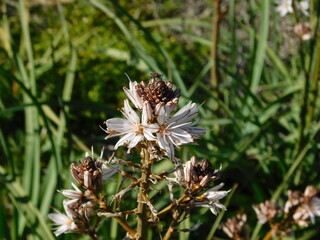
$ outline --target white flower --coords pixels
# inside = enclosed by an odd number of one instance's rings
[[[48,218],[54,222],[52,225],[56,225],[57,227],[53,229],[56,230],[54,233],[56,236],[62,235],[60,234],[65,233],[71,232],[77,229],[77,227],[74,221],[72,216],[69,212],[67,208],[67,205],[64,204],[65,210],[67,215],[63,214],[56,210],[55,209],[56,213],[52,213],[48,214]]]
[[[303,0],[305,1],[300,1],[302,2],[298,3],[298,7],[302,12],[304,15],[309,16],[309,11],[308,13],[309,5],[309,1],[307,0]]]
[[[286,15],[287,13],[291,13],[293,12],[292,1],[293,0],[278,0],[276,1],[278,5],[278,7],[276,9],[277,13],[278,11],[281,17],[282,17]]]
[[[136,81],[132,82],[133,81],[129,81],[129,89],[125,87],[123,89],[125,93],[131,101],[135,106],[138,109],[142,110],[143,108],[143,101],[138,94],[136,90],[136,86],[139,84]]]
[[[150,116],[148,112],[148,106],[145,104],[143,108],[142,117],[142,121],[140,121],[140,118],[137,113],[133,110],[129,104],[127,98],[124,102],[124,107],[122,113],[128,119],[116,118],[108,119],[106,122],[107,128],[106,132],[110,134],[106,138],[106,139],[110,137],[117,136],[123,136],[116,144],[114,148],[116,149],[120,146],[127,145],[129,150],[137,145],[141,141],[145,138],[150,141],[156,141],[154,134],[159,128],[157,124],[148,124],[147,122]]]
[[[206,191],[203,195],[211,202],[218,201],[220,199],[224,198],[230,191],[231,190],[225,191],[217,191],[220,189],[225,185],[222,183],[220,183],[220,184]]]
[[[191,102],[177,112],[173,117],[169,119],[173,106],[162,106],[159,112],[157,119],[159,126],[159,131],[156,133],[158,142],[160,148],[164,150],[171,160],[174,156],[174,146],[179,147],[179,145],[190,143],[197,139],[200,135],[205,133],[205,128],[195,127],[194,126],[198,122],[189,122],[198,115],[198,109],[196,104]]]
[[[219,204],[219,200],[225,197],[230,191],[231,190],[225,191],[217,191],[225,185],[222,183],[206,191],[205,193],[198,197],[198,198],[203,199],[203,200],[199,202],[194,202],[195,206],[200,207],[209,207],[211,211],[214,215],[217,215],[219,213],[219,209],[226,210],[226,208],[220,202]]]

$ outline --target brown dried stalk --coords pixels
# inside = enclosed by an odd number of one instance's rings
[[[138,204],[137,209],[137,232],[138,236],[137,237],[142,240],[147,239],[147,229],[148,225],[147,221],[148,209],[144,199],[148,199],[149,185],[149,184],[148,180],[151,173],[151,168],[152,164],[149,160],[149,152],[144,148],[141,153],[142,157],[141,162],[142,163],[141,170],[141,174],[139,190],[137,201]]]

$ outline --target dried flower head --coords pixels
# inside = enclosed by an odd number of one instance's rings
[[[81,223],[83,225],[89,225],[90,218],[93,214],[93,211],[98,208],[97,207],[93,201],[91,199],[87,198],[83,198],[76,201],[74,201],[64,200],[64,206],[65,204],[68,208],[68,210],[72,215],[74,220]]]
[[[71,164],[70,170],[73,177],[79,184],[83,186],[87,189],[95,191],[101,191],[102,185],[102,173],[101,169],[97,166],[95,162],[91,157],[87,156],[77,165],[74,163]]]
[[[315,216],[320,216],[320,199],[318,195],[319,195],[319,190],[313,186],[307,186],[304,192],[303,197],[303,203],[300,208],[299,207],[296,211],[297,213],[299,209],[300,211],[300,215],[307,216],[309,216],[305,219],[310,219],[313,224],[315,223]],[[301,213],[304,212],[304,214]],[[307,223],[306,227],[308,225]]]
[[[142,110],[144,102],[150,103],[151,108],[154,109],[158,106],[168,105],[169,106],[176,105],[180,96],[180,89],[172,90],[173,86],[172,82],[168,82],[164,80],[162,75],[158,73],[151,73],[149,83],[141,82],[139,83],[130,81],[129,85],[130,89],[124,88],[125,93],[128,97],[138,109]]]
[[[303,196],[302,192],[298,191],[296,191],[288,190],[287,196],[288,194],[288,199],[286,203],[285,204],[284,211],[285,213],[289,213],[289,212],[294,210],[291,210],[296,208],[303,203]]]
[[[279,209],[276,203],[268,200],[255,206],[253,206],[253,208],[256,214],[259,221],[259,223],[263,224],[267,222],[272,222],[274,218],[275,218],[279,211]]]
[[[292,218],[294,222],[295,223],[300,226],[303,227],[307,227],[309,224],[309,216],[310,218],[309,212],[307,208],[303,206],[298,206],[295,210],[293,214],[292,213]]]
[[[237,240],[244,239],[245,232],[245,228],[244,227],[247,220],[247,215],[245,214],[237,214],[237,215],[233,217],[228,219],[226,223],[222,226],[222,230],[227,234],[229,238]]]
[[[213,169],[211,164],[208,160],[204,159],[203,159],[199,162],[197,162],[195,157],[193,156],[190,161],[189,161],[185,164],[184,171],[184,179],[187,187],[191,189],[194,188],[202,188],[212,181],[216,180],[219,176],[221,172],[219,171],[221,170],[215,170]]]
[[[295,33],[301,40],[306,41],[311,39],[312,35],[312,33],[310,23],[300,23],[298,24],[294,27],[294,31]]]

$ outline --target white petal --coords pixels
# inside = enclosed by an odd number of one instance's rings
[[[168,143],[167,144],[164,140],[164,136],[159,133],[155,134],[157,135],[158,144],[161,149],[165,149],[165,148]]]
[[[165,116],[166,114],[163,106],[161,106],[159,112],[157,119],[158,123],[161,125],[163,125],[165,122],[166,118]]]
[[[130,142],[135,136],[135,133],[133,132],[131,132],[125,135],[118,141],[114,147],[114,149],[116,149],[120,146],[124,145],[126,142]]]
[[[189,128],[181,128],[185,130],[190,134],[193,135],[198,135],[196,136],[202,135],[206,133],[206,129],[201,127],[193,127]]]
[[[120,167],[120,165],[114,165],[111,167],[110,167],[105,164],[103,164],[101,168],[102,170],[102,176],[103,180],[107,180],[108,179],[115,174]]]
[[[188,143],[193,142],[192,136],[186,131],[181,129],[173,129],[175,130],[171,131],[171,136],[175,143],[179,145],[181,144],[185,144]]]
[[[132,129],[132,125],[130,121],[126,119],[118,118],[111,118],[106,121],[107,127],[107,128],[120,133],[128,131],[128,129]]]
[[[63,200],[64,207],[65,206],[67,206],[74,203],[78,201],[80,199],[73,198],[75,199],[66,200],[68,199]],[[73,217],[71,215],[68,217]],[[68,211],[67,212],[68,214]]]
[[[146,124],[148,125],[143,125],[144,129],[148,131],[149,132],[154,133],[158,132],[160,127],[159,126],[158,124]]]
[[[211,212],[215,215],[217,215],[218,211],[216,207],[215,206],[211,206],[210,208]]]
[[[225,197],[230,191],[230,190],[228,191],[221,191],[209,192],[207,195],[208,200],[212,201],[216,201]]]
[[[150,104],[147,102],[145,102],[144,105],[142,115],[142,124],[147,124],[147,122],[153,118],[152,111]]]
[[[165,138],[168,139],[169,144],[173,145],[177,147],[179,147],[180,143],[181,142],[175,141],[175,138],[174,137],[170,135],[166,135]]]
[[[184,169],[184,177],[186,182],[189,183],[190,183],[191,179],[191,173],[193,169],[193,165],[191,160],[190,160],[186,162]]]
[[[72,186],[77,192],[82,193],[80,189],[72,182],[71,184]]]
[[[140,123],[140,119],[136,112],[132,109],[130,105],[128,100],[126,98],[124,101],[124,109],[123,113],[126,117],[132,124],[136,124]]]
[[[169,144],[169,146],[166,150],[167,154],[170,159],[173,159],[174,158],[175,150],[173,144]]]
[[[219,190],[220,189],[224,186],[224,183],[220,183],[219,185],[213,187],[206,191],[206,192],[215,191]]]
[[[176,113],[169,121],[169,123],[175,122],[178,124],[184,123],[188,122],[194,118],[198,115],[198,109],[196,104],[191,102],[185,106]]]
[[[140,134],[139,135],[135,135],[130,142],[130,144],[128,146],[129,149],[135,147],[138,143],[144,139],[144,136]]]
[[[174,148],[172,143],[170,143],[170,141],[166,135],[162,135],[159,133],[157,133],[157,138],[159,147],[164,150],[165,150],[170,159],[173,159],[174,155]]]
[[[56,237],[57,237],[63,233],[65,233],[68,229],[69,231],[69,226],[67,225],[61,225],[60,227],[56,228],[56,231],[54,233]]]
[[[154,136],[152,132],[147,129],[144,129],[144,135],[147,140],[152,141],[156,141],[156,137]]]
[[[139,96],[138,97],[136,91],[135,86],[139,83],[130,81],[129,84],[129,88],[131,89],[127,89],[125,86],[123,89],[125,93],[127,96],[135,106],[136,108],[141,109],[143,108],[142,102]]]
[[[74,190],[61,190],[63,191],[58,191],[66,197],[69,198],[74,199],[78,199],[82,198],[83,195],[80,191],[80,193]]]
[[[64,214],[57,212],[59,213],[52,213],[48,214],[48,218],[54,222],[53,226],[54,225],[59,225],[66,224],[70,219]]]

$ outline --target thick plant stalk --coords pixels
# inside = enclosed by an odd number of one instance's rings
[[[142,159],[141,164],[142,162],[141,173],[140,186],[138,196],[137,203],[138,201],[137,214],[137,234],[139,235],[139,239],[143,239],[141,240],[147,239],[147,224],[148,224],[146,220],[148,216],[148,211],[145,198],[146,199],[148,199],[149,186],[148,179],[150,175],[151,171],[151,164],[149,161],[149,154],[147,150],[148,149],[143,149],[142,152]]]

